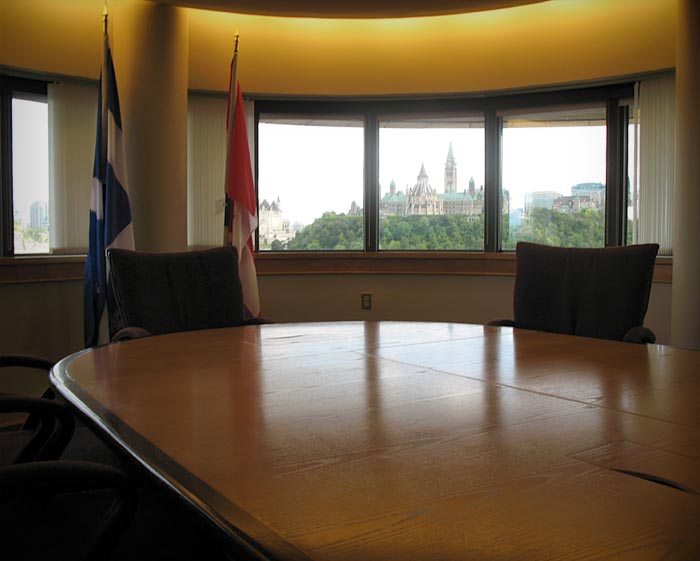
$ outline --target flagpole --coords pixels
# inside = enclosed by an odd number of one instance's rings
[[[238,252],[239,276],[243,292],[243,299],[246,319],[260,317],[259,293],[254,258],[254,248],[253,237],[258,224],[257,215],[257,206],[248,139],[245,112],[237,75],[237,63],[239,43],[239,34],[236,28],[233,58],[231,64],[231,77],[229,87],[226,176],[226,190],[231,202],[230,227],[226,244],[235,246]]]
[[[108,51],[109,46],[108,39],[108,14],[107,1],[105,0],[103,11],[103,56],[101,76],[101,113],[102,125],[100,143],[102,157],[107,158],[107,121],[108,117],[107,90],[108,79],[106,74],[109,72]]]
[[[234,214],[233,202],[228,193],[230,166],[231,142],[237,94],[237,57],[239,45],[239,31],[236,27],[234,38],[234,51],[230,71],[229,91],[227,115],[226,159],[225,180],[224,190],[225,210],[224,230],[223,241],[224,245],[229,245],[233,242],[231,233],[233,222],[233,212]]]

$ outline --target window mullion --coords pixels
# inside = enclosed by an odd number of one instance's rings
[[[253,103],[254,111],[254,133],[253,131],[254,139],[253,168],[252,170],[254,178],[255,194],[255,207],[257,210],[258,221],[260,221],[260,212],[259,183],[259,120],[260,114],[259,107],[259,103],[255,102]],[[259,252],[259,237],[260,229],[258,226],[254,232],[254,244],[255,252]]]
[[[379,212],[378,208],[379,194],[379,169],[378,118],[376,113],[366,113],[365,118],[364,143],[364,232],[365,252],[378,252],[378,230]]]
[[[612,246],[622,245],[625,239],[625,207],[626,191],[625,186],[626,168],[623,164],[625,151],[625,111],[619,106],[619,100],[614,98],[607,101],[607,148],[605,223],[605,246]]]
[[[485,207],[484,213],[485,243],[484,251],[489,252],[495,252],[500,251],[501,195],[501,135],[502,119],[497,114],[496,109],[486,109],[485,114]]]
[[[12,122],[11,107],[12,97],[10,91],[1,91],[0,96],[0,213],[0,237],[1,241],[0,252],[0,257],[13,256],[14,236],[13,206],[12,197]]]

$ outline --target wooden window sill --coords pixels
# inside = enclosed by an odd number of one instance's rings
[[[515,271],[515,252],[493,253],[471,252],[453,252],[393,251],[372,253],[356,252],[264,252],[256,254],[256,267],[259,275],[347,274],[383,274],[460,275],[513,276]],[[672,283],[672,257],[657,257],[653,282]]]
[[[256,266],[259,276],[326,274],[388,274],[513,276],[515,268],[515,253],[435,252],[402,252],[380,252],[374,253],[354,252],[264,252],[256,254]],[[0,283],[24,283],[73,281],[82,280],[84,276],[85,256],[43,256],[0,258]],[[657,257],[653,282],[672,283],[672,257]]]
[[[45,256],[12,257],[0,258],[0,284],[17,283],[52,282],[83,280],[85,265],[85,255],[61,256]]]

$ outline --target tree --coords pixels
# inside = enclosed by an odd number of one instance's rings
[[[282,251],[286,249],[286,244],[280,241],[280,240],[275,239],[271,242],[270,246],[270,250],[273,251]]]
[[[327,212],[297,233],[287,244],[287,249],[292,250],[362,250],[364,245],[363,238],[363,216],[349,216],[332,212]]]
[[[381,217],[379,223],[379,247],[383,250],[484,250],[484,227],[483,214],[475,218],[464,215],[435,215],[407,216],[392,215]],[[509,229],[508,221],[504,222],[505,246],[514,247],[516,241],[527,241],[565,247],[599,247],[604,245],[604,214],[594,209],[586,209],[576,213],[567,213],[541,208],[534,208],[518,227]],[[285,245],[273,245],[272,249],[307,250],[362,250],[364,246],[363,235],[363,217],[328,212],[301,230]]]

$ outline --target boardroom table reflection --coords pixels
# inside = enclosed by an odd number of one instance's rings
[[[700,550],[700,381],[700,353],[656,345],[646,346],[482,325],[411,322],[339,322],[268,325],[173,334],[109,345],[66,357],[51,374],[58,391],[111,438],[239,545],[243,542],[262,558],[334,560],[367,559],[476,559],[685,558]]]

